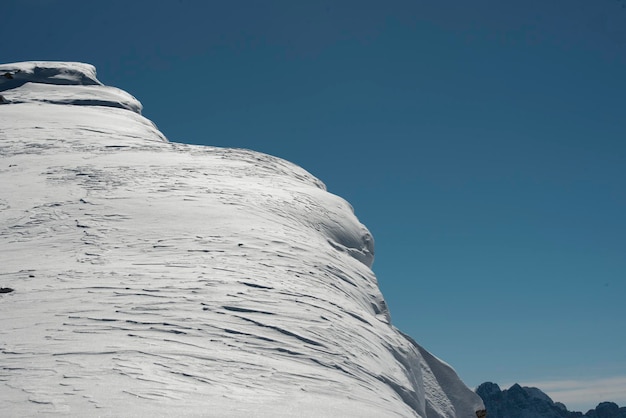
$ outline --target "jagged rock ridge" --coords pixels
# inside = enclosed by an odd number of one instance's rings
[[[626,408],[620,408],[617,404],[610,402],[602,402],[595,408],[585,413],[573,411],[568,411],[566,405],[554,401],[540,389],[532,387],[525,387],[515,384],[506,390],[502,390],[496,383],[487,382],[480,385],[476,391],[482,398],[487,409],[489,418],[579,418],[583,417],[592,418],[626,418]]]
[[[483,406],[481,400],[461,382],[452,369],[395,329],[371,268],[374,240],[344,200],[327,192],[321,182],[302,169],[283,160],[252,151],[169,143],[153,124],[141,116],[141,104],[127,92],[101,85],[92,66],[78,63],[34,62],[0,65],[0,254],[0,287],[13,290],[0,295],[0,399],[5,417],[50,414],[93,416],[139,416],[292,417],[296,416],[389,417],[473,417]]]

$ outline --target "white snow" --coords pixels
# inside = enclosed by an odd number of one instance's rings
[[[91,106],[107,106],[127,109],[140,114],[142,109],[141,103],[134,97],[122,90],[112,87],[104,86],[97,80],[95,68],[89,64],[53,62],[49,63],[35,62],[21,63],[0,65],[0,91],[4,91],[4,103],[27,103],[40,102],[60,104]],[[66,87],[59,89],[59,84]]]
[[[169,143],[150,121],[140,116],[141,104],[125,92],[99,84],[93,67],[87,64],[38,62],[0,65],[0,93],[8,103],[0,104],[0,287],[15,290],[0,295],[0,402],[3,416],[18,417],[42,414],[85,416],[326,417],[475,417],[475,411],[483,408],[481,400],[459,380],[456,372],[391,326],[387,309],[370,267],[373,260],[373,239],[346,201],[327,192],[321,182],[301,168],[283,160],[252,151]]]

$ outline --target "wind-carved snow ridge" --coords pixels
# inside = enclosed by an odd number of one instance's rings
[[[0,99],[0,104],[7,103],[43,102],[57,104],[93,106],[103,106],[127,109],[140,114],[142,109],[141,103],[135,98],[124,91],[116,88],[104,86],[97,80],[95,67],[89,64],[56,62],[27,62],[19,63],[0,65],[0,91],[3,95]]]
[[[93,67],[85,64],[36,62],[0,66],[0,157],[0,288],[14,290],[0,295],[0,402],[3,416],[67,415],[82,416],[319,417],[474,417],[483,404],[451,369],[394,328],[372,270],[373,240],[367,229],[356,219],[348,202],[327,192],[323,184],[303,169],[281,159],[250,151],[171,143],[138,111],[142,106],[128,94],[99,84]]]

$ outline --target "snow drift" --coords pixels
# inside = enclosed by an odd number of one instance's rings
[[[78,63],[32,62],[0,65],[0,286],[6,293],[0,293],[0,400],[3,416],[64,415],[99,416],[333,417],[475,417],[483,402],[461,382],[453,370],[394,328],[371,268],[374,241],[344,200],[327,192],[321,182],[302,169],[283,160],[252,151],[169,143],[151,122],[141,116],[141,104],[127,92],[101,85],[92,66]]]

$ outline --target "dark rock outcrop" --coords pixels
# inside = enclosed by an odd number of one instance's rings
[[[593,418],[626,418],[626,407],[620,407],[616,404],[612,402],[601,402],[596,408],[589,411],[585,414],[586,417]]]
[[[565,405],[559,402],[555,402],[546,394],[538,388],[530,387],[525,387],[515,384],[506,390],[502,390],[496,383],[487,382],[482,384],[476,389],[476,393],[483,399],[489,418],[586,418],[626,418],[626,408],[620,408],[617,404],[610,402],[604,402],[584,414],[576,411],[568,411]]]

